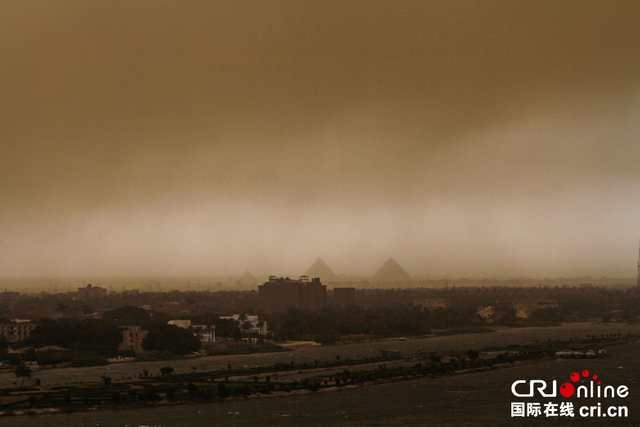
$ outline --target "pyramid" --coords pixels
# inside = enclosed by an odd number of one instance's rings
[[[390,257],[375,274],[372,278],[372,281],[377,282],[397,282],[408,281],[412,279],[408,274],[394,259]]]
[[[322,259],[318,257],[316,261],[312,265],[304,274],[305,275],[311,278],[315,277],[319,277],[322,282],[335,282],[339,280],[337,275],[330,269]]]
[[[243,283],[250,283],[248,284],[256,283],[256,281],[254,277],[250,272],[248,269],[238,280],[239,281]]]

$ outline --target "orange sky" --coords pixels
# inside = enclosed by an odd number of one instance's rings
[[[0,1],[0,276],[77,275],[193,275],[258,273],[299,275],[320,255],[336,273],[371,275],[391,255],[411,274],[436,277],[501,276],[551,277],[581,275],[635,277],[640,226],[640,3],[636,1],[130,1]]]

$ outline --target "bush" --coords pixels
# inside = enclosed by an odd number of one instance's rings
[[[159,369],[161,370],[160,371],[163,376],[167,375],[171,375],[174,371],[174,368],[170,367],[163,367]]]
[[[229,390],[224,383],[218,383],[217,388],[217,394],[219,398],[225,398],[229,396]]]
[[[158,394],[154,389],[149,388],[144,390],[145,391],[141,393],[140,398],[142,400],[153,401],[160,400],[160,396]]]
[[[201,389],[197,391],[196,397],[200,399],[206,400],[210,400],[211,398],[211,394],[209,390],[205,389]]]
[[[191,395],[195,395],[198,391],[198,387],[194,384],[192,383],[188,383],[187,388],[189,392]]]

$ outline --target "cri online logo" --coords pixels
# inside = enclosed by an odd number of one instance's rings
[[[575,391],[575,387],[570,383],[565,383],[560,386],[560,394],[567,398],[573,395]],[[581,378],[579,373],[575,372],[570,375],[571,382],[578,382]],[[586,378],[590,375],[588,370],[582,370],[582,376]],[[597,380],[598,376],[593,374],[593,380]],[[599,385],[602,383],[598,380],[597,385]]]
[[[619,386],[615,388],[611,385],[601,388],[601,383],[598,379],[598,375],[592,375],[589,385],[582,385],[575,387],[571,382],[566,382],[560,386],[560,394],[566,398],[572,397],[575,393],[577,398],[587,397],[588,398],[616,398],[614,397],[625,398],[629,395],[628,387],[624,385]],[[542,397],[557,397],[557,381],[553,379],[549,392],[547,389],[547,382],[543,380],[517,380],[512,385],[511,389],[514,396],[521,397],[533,397],[536,390]],[[583,370],[581,374],[574,372],[570,375],[570,380],[575,384],[583,378],[588,379],[590,374],[588,370]],[[523,391],[519,385],[529,383],[528,392],[522,393],[517,390],[518,387]]]

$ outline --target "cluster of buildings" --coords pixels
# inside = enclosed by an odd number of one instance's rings
[[[523,319],[530,318],[532,314],[539,310],[548,309],[558,309],[558,300],[540,300],[513,300],[510,305],[515,311],[515,317]],[[432,311],[439,309],[445,310],[452,307],[451,298],[428,298],[414,301],[414,305]],[[481,318],[487,323],[492,323],[496,320],[497,312],[496,308],[492,306],[478,306],[476,312],[477,316]]]
[[[216,342],[216,325],[195,325],[188,319],[169,320],[168,324],[188,330],[196,336],[204,345]],[[232,320],[243,330],[250,334],[256,334],[264,336],[268,334],[267,323],[258,319],[257,315],[234,314],[229,316],[221,316],[220,320]],[[126,326],[123,331],[123,341],[120,345],[120,350],[133,350],[137,353],[145,352],[141,344],[150,331],[144,330],[139,326]],[[257,337],[252,339],[257,342]]]

